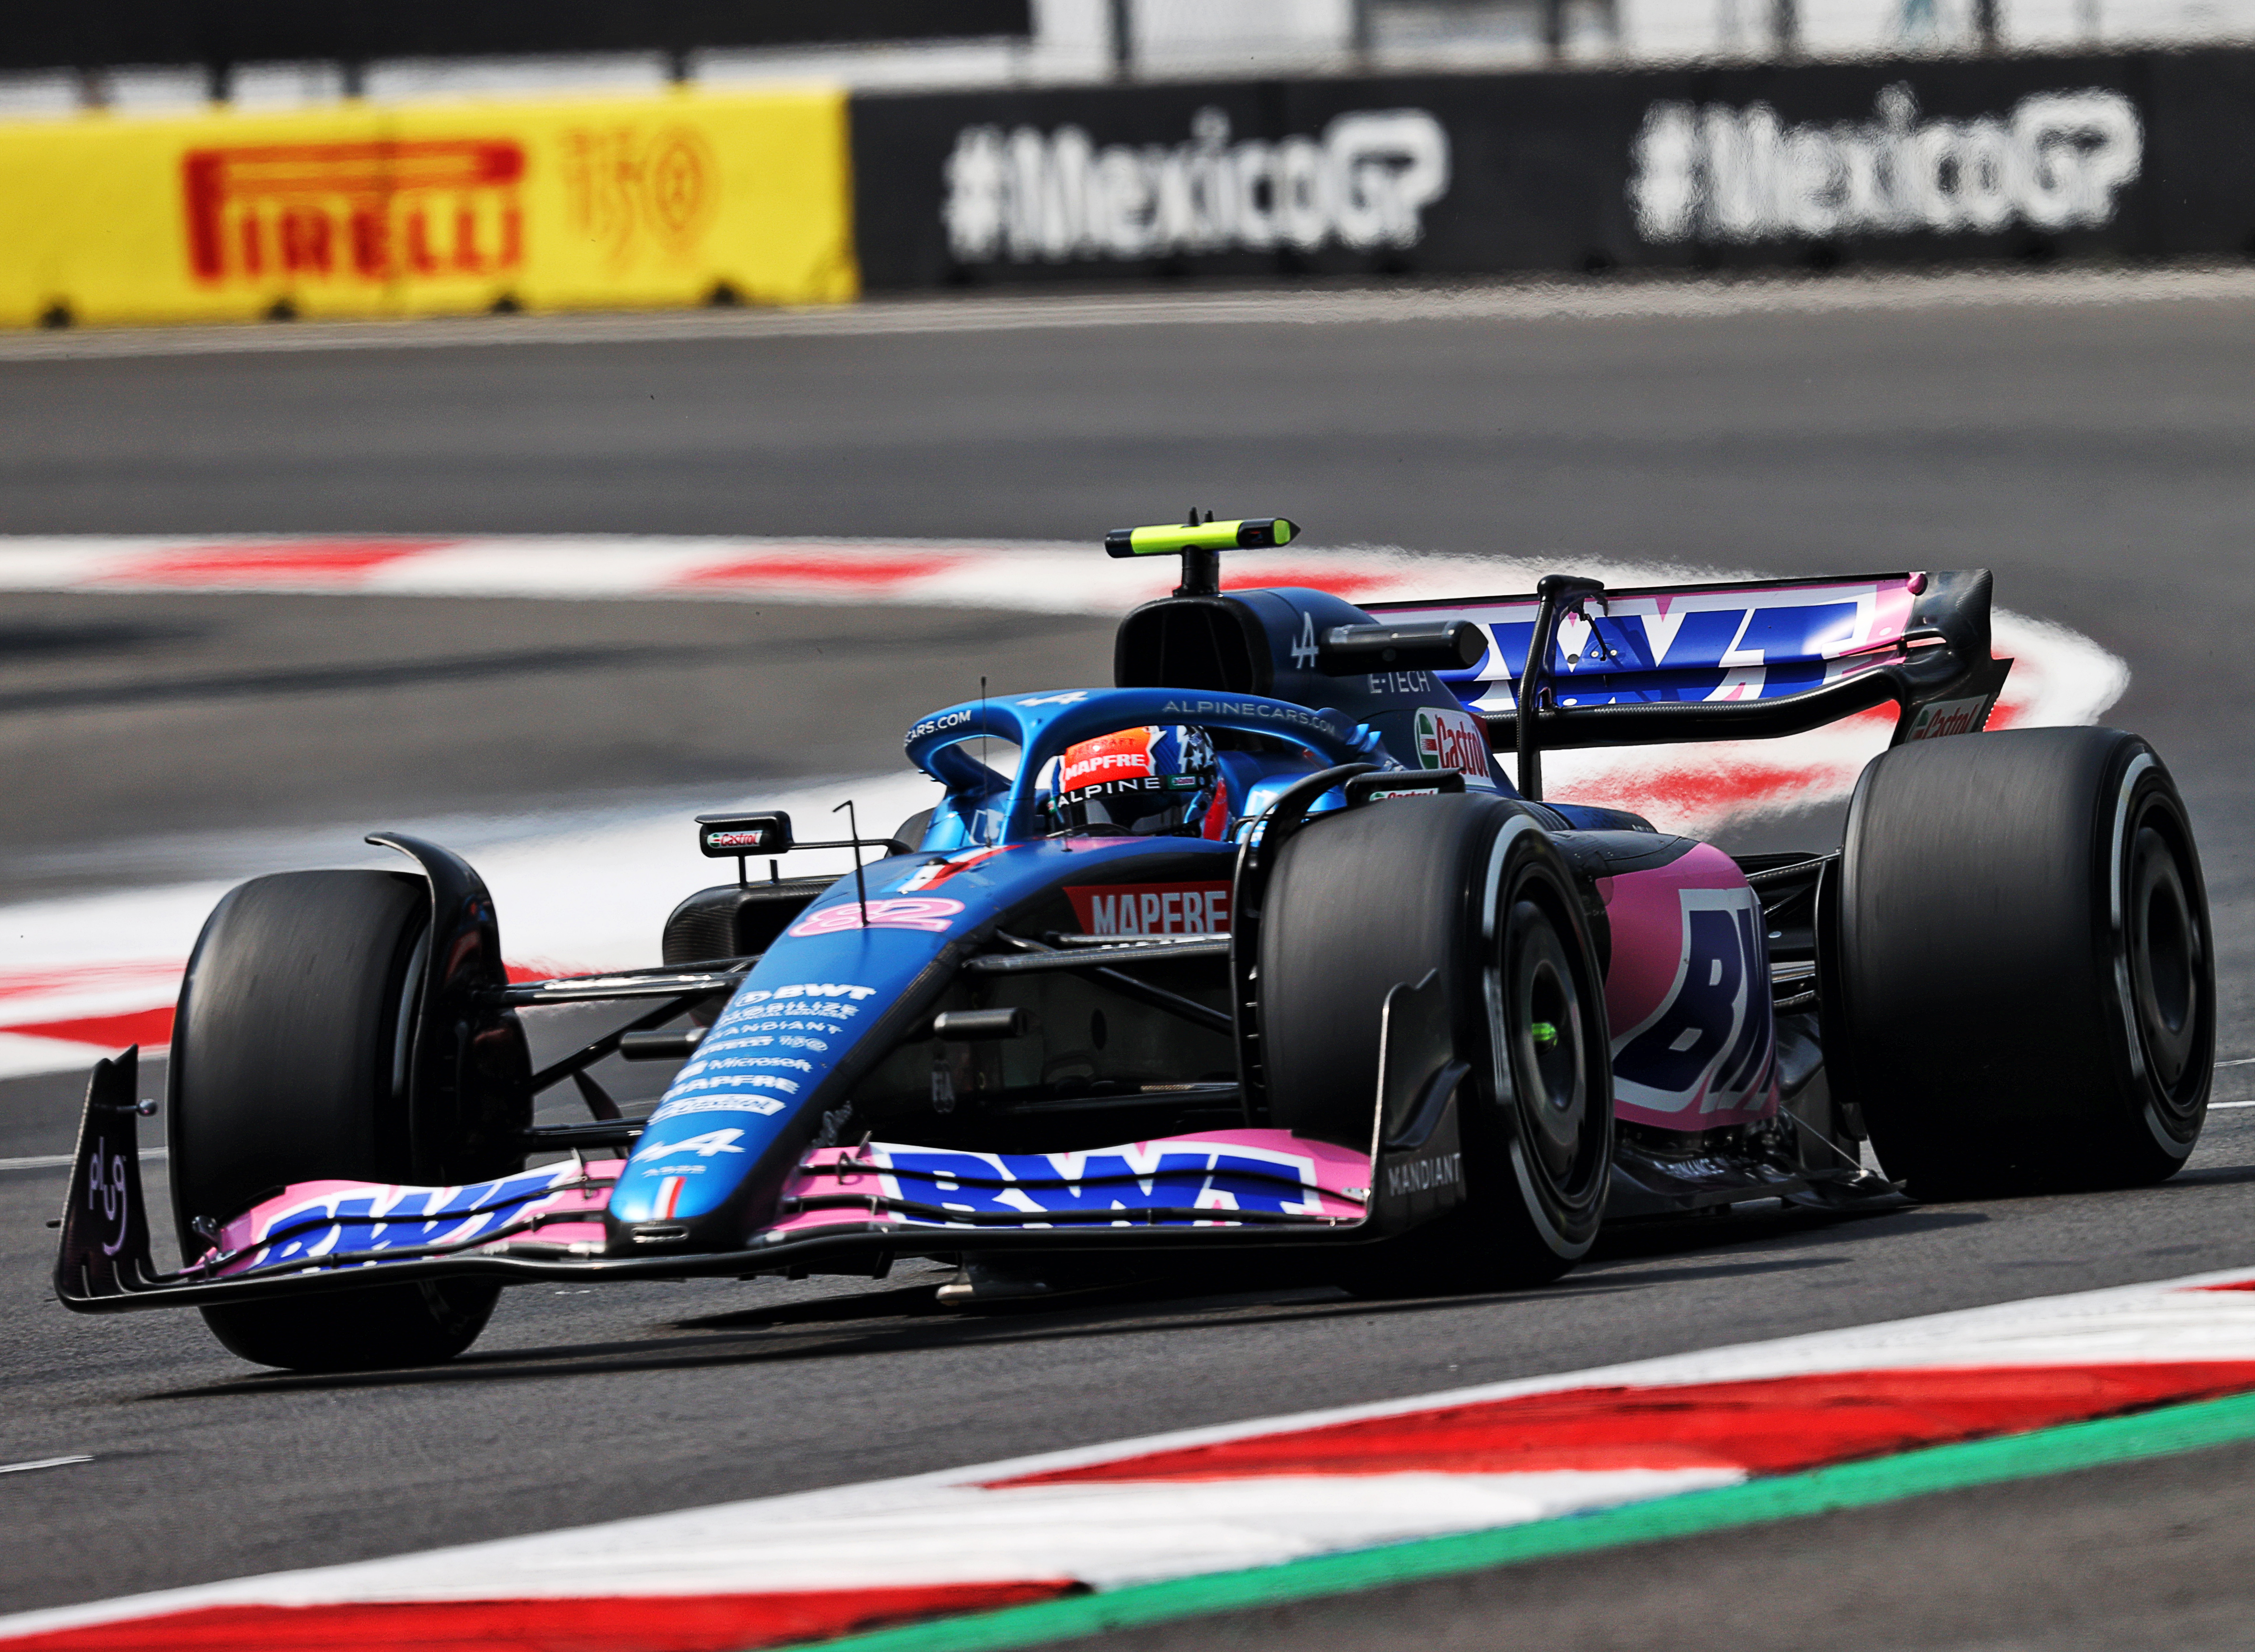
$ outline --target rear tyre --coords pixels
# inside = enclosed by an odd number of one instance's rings
[[[2186,811],[2167,771],[2146,741],[2117,730],[2062,727],[1950,738],[1890,750],[1867,766],[1853,796],[1844,839],[1835,978],[1826,984],[1829,1068],[1862,1110],[1883,1167],[1922,1198],[1978,1197],[2022,1191],[2149,1184],[2169,1177],[2188,1157],[2204,1122],[2213,1063],[2215,990],[2205,887]]]
[[[1353,1284],[1391,1291],[1484,1287],[1548,1282],[1585,1255],[1597,1236],[1612,1169],[1612,1073],[1600,974],[1572,880],[1556,849],[1526,811],[1492,795],[1446,795],[1378,804],[1311,823],[1283,847],[1262,906],[1258,962],[1261,1041],[1273,1122],[1298,1133],[1367,1150],[1375,1122],[1381,1006],[1389,990],[1438,970],[1448,990],[1455,1053],[1473,1069],[1458,1093],[1468,1200],[1454,1212],[1385,1245]]]
[[[193,1227],[197,1217],[224,1222],[286,1185],[324,1178],[406,1183],[419,1180],[410,1134],[408,1070],[416,1002],[425,974],[430,899],[422,878],[376,871],[290,872],[253,879],[226,896],[206,923],[182,985],[169,1069],[169,1165],[181,1253],[193,1258],[209,1247]],[[479,1334],[499,1294],[496,1284],[460,1281],[382,1286],[202,1309],[211,1331],[231,1352],[256,1363],[300,1370],[344,1370],[425,1363],[453,1357]]]

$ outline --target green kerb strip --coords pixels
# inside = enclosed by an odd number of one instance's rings
[[[1686,1493],[1600,1512],[1297,1561],[1270,1567],[1172,1580],[852,1636],[820,1643],[827,1652],[997,1652],[1149,1623],[1343,1593],[1562,1555],[1882,1503],[1933,1493],[2193,1451],[2255,1437],[2255,1395],[2244,1395],[2000,1438],[1958,1444],[1703,1491]]]

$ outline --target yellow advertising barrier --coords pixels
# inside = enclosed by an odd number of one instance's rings
[[[0,325],[230,320],[278,314],[327,317],[431,315],[487,311],[844,302],[856,297],[846,95],[839,90],[714,95],[688,91],[646,99],[324,109],[158,119],[103,116],[0,125]]]

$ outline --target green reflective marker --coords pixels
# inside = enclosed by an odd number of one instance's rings
[[[1194,526],[1178,524],[1109,530],[1104,542],[1107,555],[1114,558],[1204,550],[1210,551],[1278,547],[1289,544],[1300,532],[1296,525],[1283,518],[1258,518],[1206,522]]]

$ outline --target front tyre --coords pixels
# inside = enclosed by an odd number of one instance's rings
[[[1462,794],[1377,803],[1311,822],[1283,846],[1263,901],[1258,958],[1261,1038],[1273,1123],[1295,1132],[1366,1150],[1373,1141],[1379,1079],[1380,1012],[1388,990],[1437,972],[1448,995],[1451,1043],[1472,1072],[1458,1093],[1468,1200],[1451,1214],[1383,1246],[1360,1284],[1399,1290],[1539,1284],[1566,1271],[1595,1242],[1612,1171],[1611,1070],[1600,976],[1570,872],[1531,815],[1499,797]]]
[[[1837,978],[1827,989],[1831,1068],[1863,1108],[1881,1165],[1921,1197],[1972,1197],[2034,1189],[2142,1185],[2167,1179],[2188,1158],[2204,1123],[2214,1058],[2215,970],[2204,884],[2186,810],[2167,768],[2145,740],[2113,729],[2051,728],[1954,737],[1895,749],[1873,760],[1858,785],[1844,842]]]
[[[410,1125],[408,1062],[417,1003],[427,966],[430,898],[423,878],[377,871],[288,872],[254,879],[229,892],[208,918],[183,981],[169,1066],[169,1166],[182,1256],[192,1259],[209,1247],[196,1222],[226,1222],[287,1185],[321,1179],[411,1183],[418,1180]],[[204,1307],[212,1333],[230,1351],[255,1363],[299,1370],[364,1369],[433,1362],[457,1355],[480,1334],[498,1295],[498,1286],[473,1280],[392,1284]]]
[[[1474,1130],[1484,1156],[1506,1155],[1519,1197],[1479,1201],[1467,1223],[1489,1229],[1485,1246],[1500,1256],[1528,1259],[1505,1264],[1511,1277],[1548,1279],[1585,1255],[1597,1236],[1611,1172],[1612,1121],[1610,1059],[1601,981],[1563,867],[1538,833],[1528,832],[1526,847],[1512,846],[1494,942],[1487,949],[1487,1032],[1495,1059],[1486,1099],[1487,1116]]]

